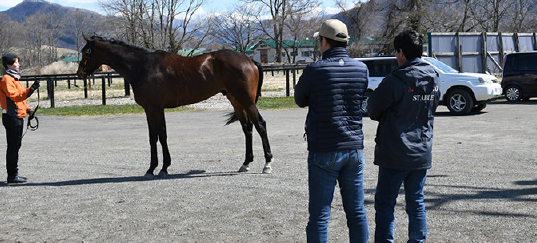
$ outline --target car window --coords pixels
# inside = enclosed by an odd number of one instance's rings
[[[425,60],[445,73],[457,73],[459,72],[446,64],[434,58],[425,58]]]
[[[385,77],[398,67],[397,60],[395,59],[388,59],[386,60],[376,60],[362,61],[367,65],[369,72],[369,76],[372,77]]]
[[[533,70],[531,71],[537,70],[537,54],[532,54],[534,55],[515,55],[513,56],[512,67],[513,70],[519,70],[524,71]]]

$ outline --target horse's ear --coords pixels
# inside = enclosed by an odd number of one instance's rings
[[[83,37],[87,42],[91,41],[91,38],[86,35],[87,34],[82,33]]]

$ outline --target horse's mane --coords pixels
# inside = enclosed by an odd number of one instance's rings
[[[92,42],[93,41],[99,41],[106,42],[112,44],[123,46],[140,51],[149,52],[150,52],[148,49],[132,45],[128,44],[123,41],[112,39],[107,38],[95,35],[91,37]]]

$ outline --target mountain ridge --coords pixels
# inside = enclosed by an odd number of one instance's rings
[[[49,2],[45,0],[24,0],[24,1],[4,11],[0,12],[13,21],[24,22],[28,17],[38,13],[53,14],[57,15],[61,19],[65,19],[74,11],[80,11],[80,13],[87,15],[87,18],[105,18],[107,17],[95,12],[87,9],[63,6],[59,4]],[[59,39],[58,47],[76,50],[76,41],[73,35],[66,25],[61,31],[61,36]]]

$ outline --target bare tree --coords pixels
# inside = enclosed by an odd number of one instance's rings
[[[26,51],[28,52],[25,56],[28,58],[27,63],[30,66],[41,66],[44,62],[42,47],[46,42],[47,34],[46,35],[47,30],[44,24],[47,20],[47,15],[43,13],[39,13],[33,15],[26,18],[24,23],[25,27],[24,31],[26,35],[25,41],[27,42],[27,47]]]
[[[204,0],[115,0],[105,3],[101,3],[102,7],[107,10],[108,15],[117,16],[121,22],[127,42],[143,46],[149,49],[161,49],[175,53],[183,48],[183,44],[198,39],[196,46],[199,46],[207,35],[207,31],[199,31],[201,26],[197,26],[195,21],[196,13],[204,2]]]
[[[11,51],[12,47],[16,47],[17,44],[20,44],[18,40],[20,39],[20,31],[18,30],[22,29],[19,23],[10,19],[2,13],[0,13],[0,26],[4,26],[0,30],[0,53],[3,53]],[[9,28],[5,27],[9,26]]]
[[[139,6],[143,6],[144,0],[113,0],[109,2],[100,2],[101,8],[105,10],[109,16],[114,16],[118,17],[117,22],[120,28],[121,33],[117,33],[120,38],[123,37],[124,40],[129,43],[137,44],[139,39],[138,28],[136,28],[140,25],[139,20],[139,16],[143,15],[140,10]]]
[[[311,43],[315,43],[315,40],[313,40],[313,34],[317,31],[320,26],[323,19],[324,19],[325,13],[321,11],[317,11],[312,8],[308,9],[304,9],[293,14],[289,15],[289,17],[285,24],[287,31],[284,35],[289,37],[289,42],[285,44],[284,49],[287,54],[288,62],[292,63],[296,62],[296,58],[298,54],[300,47]],[[313,55],[315,61],[317,56],[316,50]],[[315,44],[314,48],[319,47]]]
[[[77,50],[77,54],[79,58],[80,53],[79,52],[85,43],[84,39],[82,37],[82,33],[91,34],[93,30],[97,29],[97,21],[89,16],[85,10],[80,9],[76,9],[71,11],[67,14],[67,18],[71,20],[66,22],[67,33],[75,37],[76,46]],[[101,25],[99,29],[104,28]]]
[[[460,0],[453,0],[449,1],[438,1],[438,3],[428,3],[425,7],[424,12],[422,16],[422,20],[424,32],[457,32],[461,25],[466,25],[465,21],[467,21],[468,17],[468,13],[464,10],[465,6]]]
[[[535,8],[535,0],[514,0],[511,4],[509,10],[506,15],[507,19],[506,24],[506,31],[515,32],[532,32],[536,30],[532,26],[525,24],[531,22],[527,20],[534,19],[537,17],[537,13],[535,11],[531,11],[531,7]]]
[[[56,61],[58,58],[58,42],[61,37],[63,37],[64,22],[59,13],[53,13],[46,14],[46,19],[44,24],[47,30],[45,38],[47,39],[45,43],[47,51],[47,56],[46,54],[47,59],[45,59],[43,64],[47,64]]]
[[[218,39],[218,44],[221,44],[239,52],[246,53],[247,47],[261,40],[261,35],[258,29],[256,20],[249,16],[255,15],[256,9],[251,6],[253,5],[244,4],[235,8],[235,9],[228,12],[224,12],[219,15],[212,15],[211,21],[214,26],[211,33],[212,36]]]
[[[256,17],[264,34],[274,41],[276,46],[276,62],[282,62],[283,57],[282,52],[284,48],[283,38],[286,27],[286,23],[292,15],[302,15],[310,12],[313,8],[318,6],[319,4],[317,0],[245,0],[249,3],[254,3],[258,5],[260,12],[253,17]],[[265,13],[270,17],[268,19],[263,17]]]
[[[365,2],[355,2],[353,9],[348,9],[345,1],[341,0],[337,0],[336,3],[341,11],[341,13],[347,22],[348,30],[353,42],[347,49],[350,56],[365,56],[370,54],[370,49],[368,46],[362,45],[359,42],[362,38],[379,35],[375,32],[379,29],[378,21],[374,21],[378,19],[377,4],[377,0],[372,0]]]
[[[12,28],[0,28],[0,53],[3,53],[7,52],[7,51],[11,45],[10,41],[12,38],[10,34],[7,32]],[[0,13],[0,26],[10,26],[8,23],[9,21],[7,17],[2,13]]]
[[[479,25],[482,31],[493,32],[498,32],[500,29],[500,24],[505,18],[508,11],[508,7],[512,1],[502,0],[466,0],[473,18]]]

